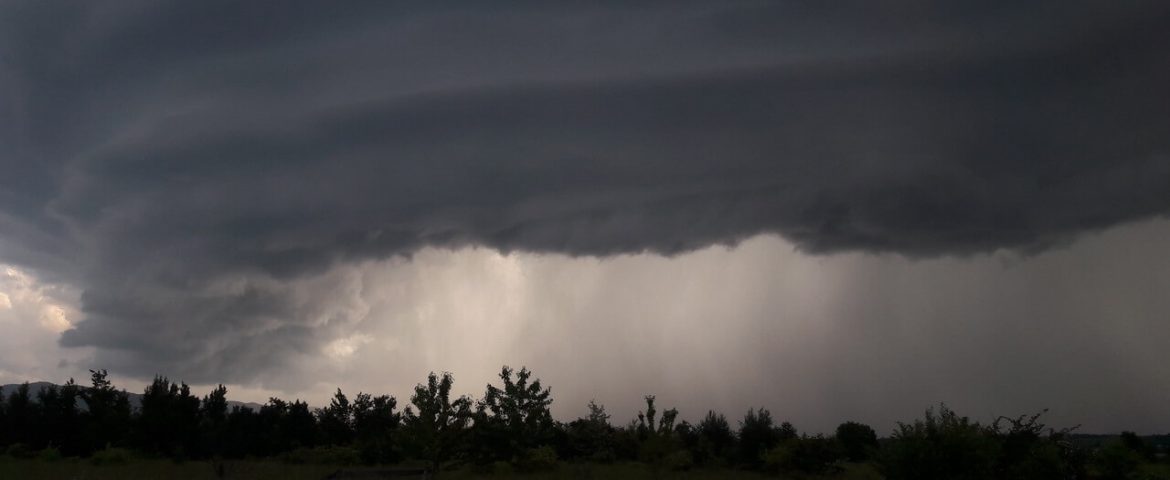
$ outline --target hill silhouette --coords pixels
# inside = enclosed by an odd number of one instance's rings
[[[47,387],[52,387],[61,388],[61,385],[43,381],[36,382],[28,382],[30,392],[33,394],[30,400],[37,401],[36,393]],[[126,393],[132,408],[136,410],[141,409],[143,394],[127,391]],[[18,389],[22,384],[17,383],[13,384],[0,385],[0,398],[7,398],[10,394]],[[239,406],[259,410],[262,404],[251,402],[244,402],[229,400],[227,402],[228,408]],[[89,409],[84,400],[79,398],[78,401],[78,408],[84,410]],[[81,386],[82,391],[88,389],[88,387]]]

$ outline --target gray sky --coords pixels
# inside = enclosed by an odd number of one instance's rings
[[[795,2],[596,3],[574,6],[453,4],[424,8],[354,2],[341,12],[328,3],[120,2],[111,5],[14,0],[0,7],[0,380],[62,379],[104,366],[130,387],[159,372],[200,385],[223,381],[247,401],[273,394],[322,401],[336,386],[402,395],[429,370],[451,370],[466,393],[479,394],[501,364],[528,365],[554,389],[556,415],[569,419],[594,397],[623,417],[632,415],[642,394],[654,393],[692,418],[713,407],[734,415],[762,404],[807,430],[826,430],[846,418],[866,421],[883,431],[940,400],[979,418],[1053,408],[1053,420],[1097,430],[1166,431],[1170,370],[1157,352],[1170,338],[1165,290],[1170,284],[1170,109],[1169,6],[1163,2],[851,2],[809,5]]]

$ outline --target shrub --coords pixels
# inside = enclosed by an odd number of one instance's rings
[[[555,450],[550,446],[545,445],[539,447],[533,448],[526,451],[523,456],[517,464],[518,469],[525,472],[548,471],[556,469],[558,462],[558,457]]]
[[[63,456],[60,451],[56,448],[52,447],[48,447],[43,449],[36,455],[38,459],[48,462],[55,462],[61,460]]]
[[[90,462],[95,465],[112,465],[128,463],[132,459],[133,455],[129,450],[118,448],[112,448],[108,447],[104,449],[94,452],[90,458]]]
[[[842,450],[842,454],[852,462],[863,462],[869,459],[879,446],[876,433],[870,426],[855,422],[844,422],[837,427],[835,437]]]
[[[22,443],[16,443],[9,446],[6,451],[6,454],[11,457],[21,459],[28,459],[33,458],[36,454],[36,452],[32,450],[26,445]]]
[[[921,480],[976,479],[995,478],[994,471],[998,453],[998,446],[992,430],[957,414],[944,405],[940,405],[938,413],[931,409],[927,410],[923,419],[917,420],[912,424],[899,424],[881,458],[881,468],[888,480]]]
[[[1072,429],[1056,430],[1048,428],[1038,420],[1047,410],[1033,415],[1023,415],[1014,418],[1001,417],[991,426],[1000,449],[996,468],[997,478],[1005,480],[1060,480],[1085,477],[1083,452],[1066,439]]]
[[[1092,458],[1092,465],[1102,480],[1123,480],[1134,478],[1143,459],[1141,455],[1120,441],[1114,441],[1108,443],[1094,454]]]
[[[782,472],[787,473],[824,474],[840,470],[835,463],[841,455],[835,441],[818,435],[813,437],[806,436],[787,440],[766,452],[763,457],[765,468],[769,471],[778,473]]]
[[[694,465],[693,455],[689,451],[683,450],[678,450],[665,456],[662,461],[662,466],[671,471],[686,471],[691,469]]]

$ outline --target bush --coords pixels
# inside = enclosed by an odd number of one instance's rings
[[[95,465],[109,465],[124,464],[129,462],[133,458],[133,454],[128,450],[120,448],[112,448],[108,447],[104,449],[94,452],[90,458],[90,462]]]
[[[37,459],[48,462],[53,462],[60,461],[63,457],[62,453],[56,448],[52,447],[48,447],[43,449],[37,454]]]
[[[1094,454],[1092,458],[1092,464],[1099,477],[1104,480],[1123,480],[1134,478],[1143,459],[1142,455],[1120,441],[1114,441],[1108,443]]]
[[[19,459],[29,459],[34,457],[36,453],[23,443],[17,443],[9,446],[6,451],[6,454],[11,457]]]
[[[814,437],[803,437],[785,440],[780,444],[766,452],[763,457],[765,468],[769,471],[777,473],[788,473],[825,474],[839,470],[836,464],[841,455],[835,441],[818,435]]]
[[[884,449],[880,464],[884,475],[890,480],[919,480],[976,479],[995,478],[994,472],[998,455],[998,444],[992,430],[957,414],[941,404],[938,413],[931,409],[927,410],[924,418],[911,424],[900,423],[888,446]]]
[[[527,450],[522,458],[517,464],[518,469],[525,472],[548,471],[556,469],[558,462],[558,457],[555,450],[550,446],[545,445]]]
[[[1047,410],[1033,415],[1024,415],[1014,418],[1000,417],[992,426],[999,448],[996,471],[998,479],[1009,480],[1063,480],[1071,478],[1085,478],[1083,452],[1068,441],[1067,436],[1071,429],[1059,430],[1047,429],[1045,425],[1038,420]],[[1008,427],[1002,429],[1005,421]]]
[[[663,467],[671,471],[685,471],[690,470],[694,465],[693,455],[688,451],[684,450],[679,450],[665,456],[662,461]]]
[[[842,454],[852,462],[863,462],[869,459],[879,446],[876,433],[870,426],[855,422],[844,422],[837,427],[835,437],[842,450]]]

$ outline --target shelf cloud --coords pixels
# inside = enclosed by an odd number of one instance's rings
[[[599,257],[643,253],[671,256],[766,234],[779,235],[804,254],[876,253],[918,258],[967,257],[1005,251],[1031,255],[1068,244],[1087,233],[1170,214],[1170,28],[1170,4],[1163,2],[832,2],[670,2],[670,9],[616,1],[577,5],[455,3],[407,9],[388,2],[245,4],[218,1],[89,3],[15,0],[0,7],[0,259],[80,290],[80,316],[60,338],[64,346],[97,347],[103,361],[182,373],[197,381],[246,380],[314,351],[346,352],[363,344],[350,330],[365,317],[360,266],[433,249],[484,247],[495,250]]]

